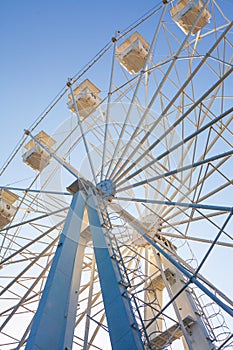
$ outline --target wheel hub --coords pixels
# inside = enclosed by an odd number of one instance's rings
[[[116,192],[115,186],[113,182],[109,179],[107,179],[100,182],[96,185],[96,187],[103,198],[108,200],[111,201],[114,196]]]

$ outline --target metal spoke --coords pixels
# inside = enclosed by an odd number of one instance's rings
[[[109,89],[108,96],[107,107],[105,123],[104,137],[103,146],[103,150],[102,163],[101,170],[100,181],[102,181],[103,177],[104,168],[105,164],[106,153],[106,149],[108,140],[108,128],[109,124],[110,108],[112,94],[113,84],[114,71],[115,61],[115,55],[117,39],[115,36],[112,40],[114,44],[113,47],[113,53],[112,62],[111,73]]]
[[[223,39],[226,34],[230,29],[232,27],[233,23],[231,23],[228,27],[226,31],[222,35],[205,56],[198,66],[193,72],[180,89],[170,102],[156,121],[152,126],[147,132],[141,142],[140,147],[144,142],[150,135],[154,129],[166,114],[173,104],[183,91],[188,84],[196,74],[198,71],[208,58],[210,53],[216,48],[218,43]],[[231,67],[213,86],[187,111],[173,126],[173,129],[175,125],[176,125],[191,112],[194,108],[196,106],[207,96],[226,78],[230,75],[233,69],[233,67]],[[128,160],[126,165],[125,161],[125,163],[118,171],[113,178],[111,174],[112,179],[118,178],[117,177],[122,171],[128,163]],[[137,128],[132,136],[132,138],[137,134],[138,130],[138,128]],[[157,90],[158,91],[160,90],[160,86]],[[159,141],[163,140],[160,137]],[[178,55],[179,54],[176,54],[176,59]],[[155,98],[158,95],[154,95]],[[135,148],[134,152],[137,150]],[[148,109],[150,106],[149,104]]]
[[[201,238],[189,236],[178,235],[176,234],[164,232],[163,235],[166,237],[182,239],[184,240],[198,242],[208,244],[212,244],[213,242],[213,240]],[[233,247],[233,243],[229,243],[221,241],[217,241],[216,243],[215,241],[215,245],[219,245],[220,246],[232,248]],[[233,241],[233,238],[232,239]]]
[[[226,207],[214,205],[207,205],[195,203],[184,203],[167,201],[163,201],[139,198],[130,198],[120,197],[116,197],[116,200],[127,201],[132,201],[144,203],[160,204],[165,205],[177,206],[191,208],[196,208],[201,209],[212,210],[228,212],[232,212],[233,208],[233,207]]]
[[[167,5],[166,5],[163,10],[161,17],[161,19],[155,31],[152,42],[151,43],[148,54],[145,61],[144,65],[139,77],[132,99],[130,103],[129,109],[126,115],[124,123],[122,127],[118,142],[117,143],[114,151],[113,156],[106,174],[106,178],[112,178],[114,171],[117,167],[118,165],[118,161],[115,167],[111,173],[110,175],[110,171],[112,166],[112,162],[115,157],[116,156],[119,149],[120,143],[123,137],[126,127],[128,121],[132,110],[132,108],[137,97],[138,91],[142,82],[147,65],[151,57],[152,52],[155,45],[160,28],[163,18],[165,14]],[[121,158],[127,150],[127,145],[125,149],[125,150],[121,157],[118,158],[121,162]]]
[[[197,135],[208,128],[212,124],[220,120],[227,115],[232,112],[233,108],[230,108],[230,109],[209,123],[200,130],[198,130],[191,135],[190,135],[184,140],[183,140],[166,151],[154,160],[142,168],[141,167],[140,171],[135,172],[129,176],[124,180],[124,182],[135,176],[146,168],[153,164],[157,161],[161,159],[172,152],[172,151],[176,149],[181,145]],[[165,134],[161,137],[151,146],[150,147],[149,151],[155,147],[163,138],[165,136],[190,113],[195,107],[195,106],[199,105],[206,96],[208,96],[211,91],[216,87],[224,80],[223,77],[215,84],[186,112],[167,130]],[[129,167],[126,171],[123,172],[119,178],[115,179],[115,181],[117,181],[128,173],[134,165],[133,163],[133,166]],[[226,77],[233,71],[233,67],[225,74],[225,78]],[[136,160],[139,161],[145,154],[138,159]]]
[[[189,283],[193,283],[198,287],[205,293],[214,301],[226,311],[229,315],[233,316],[233,311],[228,305],[224,303],[214,294],[209,290],[201,283],[196,279],[195,274],[190,274],[190,272],[186,270],[183,266],[176,262],[176,260],[168,254],[157,244],[148,236],[143,232],[132,222],[133,223],[130,223],[149,243],[176,267],[180,271],[189,279]]]
[[[232,343],[233,302],[229,277],[232,263],[233,236],[231,231],[233,208],[231,201],[232,195],[233,116],[231,82],[233,67],[232,21],[228,20],[231,5],[217,0],[179,0],[167,1],[163,0],[123,30],[115,32],[115,36],[64,85],[52,101],[28,128],[4,163],[1,172],[0,200],[1,300],[0,348],[9,349],[53,348],[57,350],[72,349],[155,349],[160,348],[197,350],[230,347]],[[69,117],[64,116],[64,104],[67,104]],[[51,143],[45,143],[42,135],[48,136]]]
[[[118,189],[117,192],[121,192],[131,188],[140,186],[146,184],[150,182],[156,181],[162,178],[176,174],[180,172],[184,172],[185,171],[208,163],[219,159],[231,156],[233,154],[233,150],[220,154],[218,154],[214,156],[192,164],[182,167],[178,169],[173,170],[169,172],[154,177],[137,183],[134,183],[130,185]]]

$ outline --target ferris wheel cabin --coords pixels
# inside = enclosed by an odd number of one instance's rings
[[[100,91],[89,79],[87,79],[84,81],[73,90],[75,100],[79,115],[80,115],[81,119],[83,119],[89,115],[97,106],[101,101],[101,98],[99,97]],[[68,95],[69,100],[67,104],[68,108],[74,113],[76,113],[76,109],[75,108],[73,99],[71,94]]]
[[[18,196],[10,191],[5,189],[1,189],[0,192],[0,228],[2,228],[9,224],[17,209],[13,204],[18,198]]]
[[[132,74],[136,74],[138,72],[143,68],[147,55],[148,55],[149,45],[145,39],[137,32],[134,32],[131,36],[124,41],[116,50],[117,58],[119,62],[128,72]]]
[[[23,161],[33,169],[38,171],[42,171],[49,163],[51,158],[52,157],[33,140],[30,141],[30,142],[25,145],[26,152],[23,155]],[[36,135],[36,139],[45,146],[49,148],[53,146],[56,142],[53,138],[43,131],[42,131]]]
[[[200,13],[204,5],[203,1],[201,0],[180,0],[171,8],[170,13],[174,21],[182,30],[186,35],[192,27],[197,17]],[[211,14],[210,12],[206,7],[201,14],[199,19],[196,24],[192,30],[192,35],[196,34],[201,29],[210,22]]]

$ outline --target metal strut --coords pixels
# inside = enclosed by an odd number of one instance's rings
[[[37,312],[36,312],[32,327],[26,346],[26,350],[33,350],[44,349],[57,350],[72,349],[73,338],[78,298],[78,292],[80,284],[82,263],[85,246],[85,242],[80,233],[86,200],[86,194],[80,190],[74,196],[68,214],[57,248]]]
[[[106,239],[104,231],[100,221],[98,207],[96,203],[96,199],[90,191],[88,201],[88,215],[94,250],[101,288],[103,299],[107,320],[112,348],[114,350],[133,350],[143,350],[144,346],[132,308],[126,288],[122,282],[122,277],[116,259],[113,258],[110,253],[109,244]]]
[[[127,290],[127,286],[122,281],[122,267],[114,256],[111,241],[111,236],[108,240],[109,228],[107,217],[103,216],[105,210],[99,206],[102,201],[95,188],[87,183],[83,184],[77,179],[68,189],[74,194],[73,198],[57,248],[38,309],[33,320],[31,331],[26,346],[26,350],[33,350],[44,349],[57,350],[72,349],[77,309],[82,271],[82,265],[86,244],[89,239],[81,232],[85,206],[87,210],[90,230],[92,236],[93,248],[97,267],[112,349],[117,350],[145,350],[142,338],[134,313]],[[114,246],[115,252],[117,247]]]

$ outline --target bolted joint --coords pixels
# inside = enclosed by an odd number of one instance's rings
[[[96,188],[97,188],[98,193],[105,199],[109,201],[111,201],[114,196],[115,196],[116,190],[115,185],[110,179],[106,179],[97,184]]]
[[[24,134],[28,136],[29,134],[30,136],[30,131],[26,129],[24,130]]]

